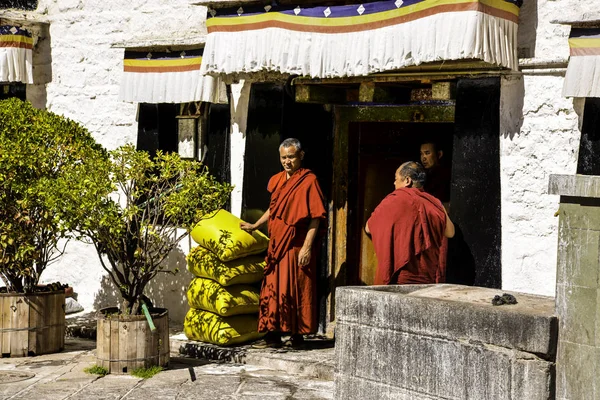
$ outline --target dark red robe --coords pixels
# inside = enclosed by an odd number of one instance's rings
[[[421,189],[411,188],[400,188],[391,193],[376,207],[368,221],[378,262],[375,284],[420,284],[437,283],[444,271],[440,271],[440,249],[443,243],[446,224],[446,216],[441,201]]]
[[[270,239],[266,262],[265,275],[261,289],[258,330],[262,332],[275,331],[294,334],[309,334],[317,331],[316,281],[317,238],[313,243],[310,263],[302,268],[298,264],[298,255],[306,237],[310,221],[315,218],[324,219],[326,215],[323,196],[316,177],[310,170],[300,168],[287,180],[285,171],[275,175],[269,180],[268,189],[271,194],[270,215],[268,223]]]

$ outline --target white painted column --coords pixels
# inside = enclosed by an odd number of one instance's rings
[[[231,197],[231,213],[241,218],[245,155],[246,134],[249,100],[251,83],[241,79],[238,83],[231,84],[231,125],[230,148],[230,169],[231,183],[234,187]]]

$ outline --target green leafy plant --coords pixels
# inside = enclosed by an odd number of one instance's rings
[[[35,290],[41,275],[48,265],[59,257],[64,249],[62,239],[69,239],[75,236],[72,230],[78,223],[79,214],[91,192],[97,192],[97,188],[92,188],[84,181],[96,165],[106,163],[108,155],[95,141],[87,130],[75,122],[47,111],[35,109],[30,103],[13,98],[0,102],[0,276],[9,292],[31,292]]]
[[[88,367],[84,369],[84,372],[90,374],[96,375],[103,376],[107,375],[109,373],[108,369],[105,368],[97,365],[93,365],[95,366]]]
[[[155,375],[164,370],[164,368],[159,366],[151,366],[153,367],[145,368],[140,368],[133,370],[131,374],[136,377],[144,379],[147,379],[151,378]]]
[[[228,184],[219,183],[201,163],[181,159],[177,153],[166,154],[158,151],[154,158],[144,151],[138,151],[131,145],[126,145],[111,152],[107,170],[102,169],[95,175],[89,178],[99,190],[95,198],[91,198],[80,219],[80,231],[89,238],[96,248],[102,265],[122,297],[120,312],[124,314],[140,314],[144,295],[144,290],[148,283],[160,273],[176,273],[178,270],[170,270],[163,262],[168,255],[204,215],[222,207],[229,197],[232,187]],[[113,190],[107,191],[104,181],[107,175]]]

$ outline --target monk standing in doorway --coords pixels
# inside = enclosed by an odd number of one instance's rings
[[[255,230],[268,221],[270,240],[266,260],[265,276],[261,287],[258,332],[267,332],[265,339],[256,343],[253,347],[280,347],[282,334],[291,334],[290,340],[284,344],[294,347],[302,345],[304,339],[303,335],[317,332],[316,281],[316,238],[319,225],[326,215],[323,196],[316,177],[310,170],[300,167],[304,156],[300,142],[296,139],[291,138],[283,141],[279,148],[280,160],[284,170],[271,178],[267,186],[271,196],[269,208],[255,224],[241,222],[241,228],[249,232]]]
[[[371,235],[378,262],[375,280],[375,285],[396,284],[423,284],[438,283],[441,276],[439,259],[444,237],[449,238],[454,236],[454,226],[439,199],[423,191],[426,176],[424,168],[416,162],[406,162],[397,169],[394,182],[395,190],[384,199],[373,211],[365,227],[366,233]]]
[[[448,209],[448,204],[450,200],[450,192],[451,176],[450,171],[442,162],[444,153],[435,142],[428,141],[421,144],[420,149],[420,156],[421,162],[426,171],[427,177],[424,187],[425,192],[431,194],[440,200]]]

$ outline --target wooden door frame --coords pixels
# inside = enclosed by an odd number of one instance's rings
[[[325,331],[328,336],[333,336],[335,327],[335,289],[340,286],[347,286],[347,272],[348,216],[349,150],[349,124],[356,122],[379,122],[454,123],[455,105],[392,105],[390,106],[334,106],[333,159],[333,171],[331,200],[329,205],[328,254],[329,283],[330,287],[326,308],[327,314]]]

